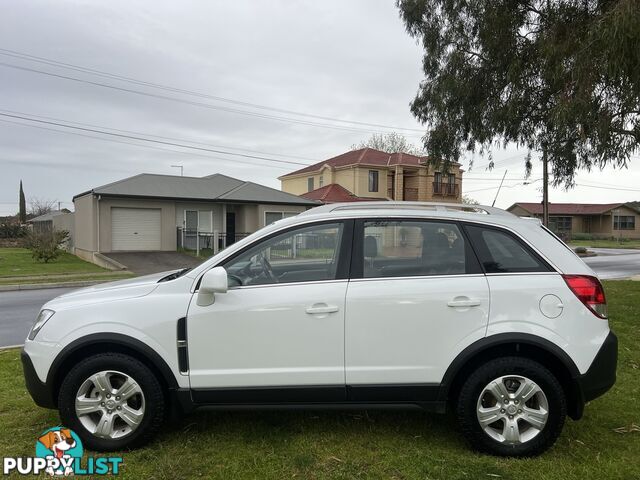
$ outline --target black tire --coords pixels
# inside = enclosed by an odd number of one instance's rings
[[[490,361],[476,369],[467,379],[460,389],[455,408],[458,421],[464,436],[475,450],[499,456],[528,457],[539,455],[552,446],[560,434],[566,418],[566,399],[564,391],[557,379],[547,368],[535,361],[520,357],[503,357]],[[484,389],[492,380],[509,375],[526,377],[536,383],[545,395],[548,402],[548,415],[546,423],[536,436],[520,444],[509,444],[503,443],[493,438],[483,430],[477,416],[477,409],[479,398]]]
[[[100,353],[85,359],[69,371],[61,385],[58,397],[58,406],[62,424],[74,431],[80,436],[84,447],[97,451],[114,451],[141,446],[151,440],[163,423],[165,416],[165,400],[162,386],[151,370],[137,359],[121,353]],[[144,396],[144,415],[137,428],[124,437],[115,439],[98,437],[86,428],[79,419],[75,409],[75,400],[77,392],[82,385],[91,375],[106,370],[111,370],[121,372],[131,377],[140,387]]]

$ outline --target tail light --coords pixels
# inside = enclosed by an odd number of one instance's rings
[[[564,280],[572,291],[583,304],[590,308],[593,313],[600,318],[607,319],[607,305],[604,290],[601,283],[596,277],[587,275],[563,275]]]

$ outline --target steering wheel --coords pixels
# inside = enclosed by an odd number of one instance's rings
[[[261,253],[258,258],[258,260],[260,263],[266,276],[274,283],[280,283],[277,277],[274,273],[272,267],[265,254]]]

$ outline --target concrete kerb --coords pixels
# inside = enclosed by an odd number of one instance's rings
[[[83,281],[71,282],[49,283],[25,284],[4,285],[0,285],[0,292],[15,291],[60,288],[69,288],[90,286],[105,282],[110,280],[106,279],[105,280]]]

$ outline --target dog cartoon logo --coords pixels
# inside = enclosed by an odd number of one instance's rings
[[[54,427],[43,432],[36,443],[36,456],[47,459],[48,463],[45,472],[52,476],[57,475],[62,475],[66,476],[74,474],[74,463],[76,458],[82,458],[83,450],[81,439],[71,430],[63,427]]]

